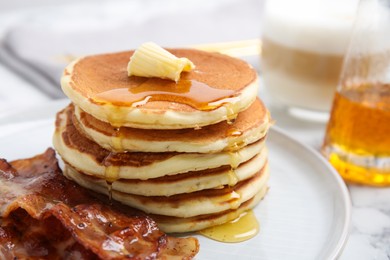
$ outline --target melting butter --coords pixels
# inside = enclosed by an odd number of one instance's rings
[[[170,79],[178,83],[182,71],[190,71],[196,67],[189,59],[185,58],[179,58],[152,42],[148,42],[141,45],[133,54],[127,66],[128,76],[155,77],[165,79]]]

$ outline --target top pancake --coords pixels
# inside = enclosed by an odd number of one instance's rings
[[[212,124],[233,118],[240,112],[248,108],[255,99],[257,94],[257,75],[254,69],[244,61],[220,54],[187,49],[171,49],[170,52],[179,57],[187,57],[197,66],[192,72],[183,72],[178,83],[170,80],[155,78],[146,78],[127,75],[127,64],[134,51],[98,55],[85,57],[73,62],[66,67],[61,82],[63,90],[68,97],[78,106],[91,115],[114,126],[125,126],[148,129],[177,129],[198,127]],[[138,95],[136,100],[131,99],[136,95]],[[214,102],[214,106],[209,106]]]

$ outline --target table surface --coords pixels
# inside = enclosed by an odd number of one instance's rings
[[[381,260],[390,259],[390,188],[381,188],[365,187],[354,185],[348,185],[352,201],[352,218],[349,238],[340,259],[352,259],[357,260],[376,259]],[[27,108],[40,106],[42,107],[47,103],[56,102],[40,91],[31,83],[20,76],[3,64],[0,59],[0,76],[1,80],[0,95],[0,137],[11,131],[14,123],[24,122],[27,124],[32,121],[39,119],[32,117],[9,117]],[[287,113],[285,109],[276,105],[268,95],[265,89],[261,87],[259,94],[267,105],[278,126],[289,133],[293,137],[302,142],[314,148],[318,151],[323,138],[326,122],[313,122],[293,117]],[[0,39],[3,37],[16,21],[26,15],[26,12],[23,8],[23,1],[19,0],[12,3],[1,8],[2,3],[0,1],[0,23]],[[46,4],[50,1],[39,1]]]

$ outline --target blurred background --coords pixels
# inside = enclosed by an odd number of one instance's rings
[[[21,0],[10,1],[0,0],[0,77],[6,80],[1,83],[0,92],[0,112],[24,105],[29,105],[41,101],[56,99],[64,97],[60,89],[59,81],[64,66],[76,57],[96,53],[121,51],[135,48],[145,41],[153,41],[162,46],[171,47],[184,47],[202,44],[237,41],[260,38],[260,23],[262,4],[262,0],[216,0],[212,1],[202,0],[187,0],[183,1],[171,0],[160,1],[150,0],[135,0],[127,1],[117,0],[79,1],[37,0],[33,1]],[[257,67],[258,57],[249,57],[249,61]]]

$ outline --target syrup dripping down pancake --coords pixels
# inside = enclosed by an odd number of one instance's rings
[[[72,166],[70,162],[65,162],[68,166],[65,170],[65,175],[76,176],[80,174],[92,184],[98,186],[109,189],[108,184],[112,190],[116,190],[125,193],[130,193],[135,195],[150,196],[170,196],[178,194],[193,192],[206,189],[219,188],[226,185],[233,186],[242,181],[252,177],[260,170],[264,167],[267,161],[267,157],[268,153],[267,149],[263,149],[262,152],[246,162],[239,165],[236,169],[232,169],[231,166],[222,166],[217,168],[188,172],[174,175],[166,176],[144,180],[134,179],[119,179],[109,184],[105,179],[86,174]]]
[[[249,108],[239,114],[233,124],[229,124],[226,122],[221,122],[217,124],[206,126],[196,130],[192,129],[163,130],[141,129],[125,127],[116,128],[105,122],[99,120],[88,114],[76,106],[74,109],[73,123],[80,132],[106,149],[117,152],[129,151],[152,152],[176,152],[199,153],[213,153],[223,151],[233,151],[251,143],[255,142],[264,137],[271,123],[267,110],[261,101],[258,98]]]
[[[172,233],[178,233],[198,231],[204,229],[214,226],[223,224],[227,222],[235,220],[237,218],[244,212],[254,208],[264,197],[269,189],[268,186],[264,186],[255,196],[241,204],[237,209],[230,209],[225,211],[212,214],[200,215],[192,217],[187,218],[183,218],[167,216],[150,214],[151,217],[157,222],[159,227],[165,232]]]
[[[262,188],[266,186],[269,176],[267,164],[252,177],[242,181],[233,186],[223,186],[219,188],[202,190],[190,193],[179,194],[170,196],[144,196],[131,194],[131,190],[126,193],[112,190],[112,198],[122,203],[141,210],[147,213],[170,216],[186,218],[195,216],[220,212],[230,209],[237,209],[241,204],[255,196]],[[69,178],[86,188],[108,195],[108,191],[107,187],[96,185],[87,175],[70,170],[65,169],[64,174]]]
[[[173,81],[155,78],[127,77],[127,64],[134,51],[90,56],[75,61],[67,66],[61,80],[61,85],[64,92],[74,103],[86,112],[99,120],[110,123],[116,127],[123,126],[146,129],[172,129],[193,128],[217,123],[226,120],[234,119],[238,113],[248,108],[255,99],[257,94],[258,82],[256,71],[244,61],[220,54],[186,49],[173,49],[169,52],[179,57],[187,57],[195,64],[196,69],[190,72],[182,73],[182,77],[177,84]]]
[[[265,138],[246,146],[239,150],[234,152],[224,152],[212,154],[188,153],[178,153],[174,152],[158,153],[145,153],[139,152],[117,153],[113,153],[101,147],[77,131],[73,124],[71,119],[72,115],[70,110],[67,108],[57,114],[56,126],[56,130],[53,137],[53,143],[57,151],[65,161],[71,163],[72,166],[87,174],[102,178],[106,177],[108,167],[115,173],[115,179],[141,179],[143,180],[160,177],[167,175],[173,175],[185,172],[202,170],[210,168],[216,168],[224,165],[235,164],[231,166],[236,166],[252,158],[261,152],[265,145]]]

